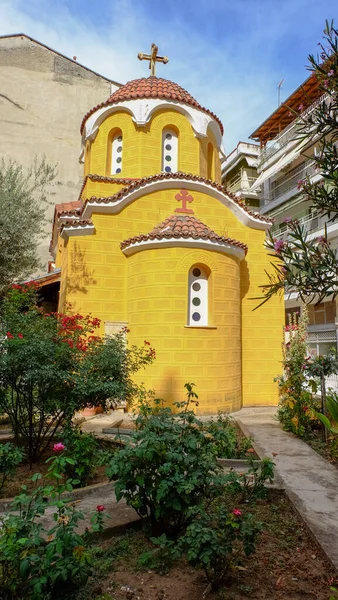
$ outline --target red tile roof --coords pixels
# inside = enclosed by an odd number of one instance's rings
[[[266,223],[274,223],[273,219],[269,218],[249,209],[244,202],[226,189],[226,187],[219,183],[206,178],[195,175],[179,172],[175,173],[161,173],[147,177],[142,178],[134,181],[111,196],[107,197],[99,197],[93,196],[88,199],[84,199],[84,208],[86,201],[101,204],[116,202],[122,199],[122,198],[133,190],[145,186],[154,181],[168,179],[182,179],[190,181],[197,181],[208,185],[216,189],[229,197],[249,215],[256,219]]]
[[[86,121],[90,115],[100,108],[128,100],[147,98],[151,98],[171,100],[192,106],[212,116],[218,122],[223,136],[224,131],[223,126],[219,118],[207,108],[201,106],[186,90],[174,82],[154,76],[129,81],[110,96],[108,100],[92,108],[85,116],[81,124],[80,132],[82,133]]]
[[[64,228],[67,227],[71,226],[72,227],[81,227],[89,225],[93,225],[93,224],[92,220],[88,219],[84,220],[74,220],[63,221],[60,226],[60,234]]]
[[[102,176],[97,174],[89,174],[85,176],[85,177],[82,184],[79,196],[79,200],[82,205],[81,197],[82,199],[82,194],[88,179],[92,181],[104,182],[109,183],[113,183],[121,185],[127,185],[131,182],[137,180],[137,178],[119,178],[106,176]]]
[[[64,203],[56,204],[55,207],[55,212],[57,216],[66,215],[76,214],[79,213],[83,203],[81,200],[76,200],[78,201],[73,201]]]
[[[120,246],[122,250],[127,247],[138,242],[149,240],[159,240],[177,238],[182,238],[197,240],[209,240],[215,242],[229,244],[243,249],[246,254],[248,249],[247,245],[231,238],[220,236],[194,216],[190,215],[175,215],[171,216],[157,226],[148,234],[141,234],[128,239],[122,242]]]

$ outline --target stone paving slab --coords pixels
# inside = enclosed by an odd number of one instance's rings
[[[271,457],[273,452],[278,454],[273,459],[276,465],[276,474],[282,483],[286,493],[304,521],[312,535],[319,544],[338,573],[338,470],[325,459],[318,454],[304,442],[292,434],[284,431],[272,414],[262,414],[253,419],[251,414],[242,414],[240,420],[244,425],[249,434],[254,438],[256,450],[261,457],[265,456]]]
[[[84,516],[84,520],[79,521],[78,528],[79,533],[83,533],[85,529],[89,524],[90,520],[98,505],[104,505],[105,509],[105,513],[109,518],[104,519],[104,525],[106,533],[110,531],[115,533],[124,531],[127,527],[135,524],[141,520],[133,508],[129,507],[123,499],[117,503],[113,483],[106,484],[99,484],[90,487],[94,488],[88,494],[88,490],[80,489],[76,490],[69,501],[75,501],[79,510],[83,512]],[[48,507],[44,515],[39,521],[47,528],[52,528],[55,523],[52,515],[56,511],[55,507]],[[5,515],[9,507],[4,505],[0,511],[0,515]]]

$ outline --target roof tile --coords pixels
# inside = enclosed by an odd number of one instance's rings
[[[209,240],[220,243],[226,243],[243,249],[246,254],[248,249],[247,245],[234,239],[218,235],[218,234],[194,216],[190,215],[175,215],[169,217],[164,221],[153,228],[151,232],[147,234],[141,234],[124,240],[120,245],[122,250],[140,241],[168,239],[180,237],[205,240]]]
[[[201,176],[181,172],[173,173],[162,173],[138,179],[131,182],[126,187],[122,188],[114,195],[107,197],[99,197],[93,196],[88,199],[84,199],[84,203],[89,202],[94,202],[100,204],[110,203],[119,201],[127,194],[136,189],[144,186],[151,182],[166,179],[184,179],[190,181],[198,181],[211,186],[229,197],[248,214],[254,218],[265,223],[274,223],[273,219],[267,217],[249,209],[243,201],[227,190],[227,188],[221,184]],[[92,177],[89,174],[88,177]]]
[[[174,82],[154,76],[146,77],[130,81],[115,91],[107,100],[92,108],[85,116],[82,121],[80,130],[82,134],[86,120],[97,110],[106,106],[113,105],[128,100],[147,98],[157,98],[178,101],[189,105],[210,115],[216,120],[220,127],[223,136],[224,131],[223,126],[219,118],[210,110],[202,106],[183,88]]]

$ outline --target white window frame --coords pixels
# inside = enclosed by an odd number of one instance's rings
[[[123,159],[123,137],[122,132],[118,132],[113,136],[111,144],[112,144],[111,153],[111,174],[116,175],[114,174],[121,175],[122,171]]]
[[[189,270],[188,283],[189,287],[188,302],[188,326],[203,327],[208,326],[208,274],[203,266],[195,265]],[[197,317],[199,314],[199,320]]]
[[[178,172],[178,137],[177,133],[174,129],[170,128],[165,128],[162,133],[162,172]],[[166,137],[170,135],[172,137],[169,139]],[[170,145],[171,149],[167,149]]]

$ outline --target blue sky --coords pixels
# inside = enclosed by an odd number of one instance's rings
[[[169,55],[170,63],[158,67],[156,74],[175,81],[184,87],[204,106],[214,111],[224,123],[224,145],[229,153],[239,140],[246,140],[249,135],[277,106],[277,84],[283,78],[282,100],[286,98],[308,75],[306,69],[307,55],[318,51],[318,43],[322,38],[325,19],[335,19],[338,25],[338,0],[102,0],[9,0],[0,0],[0,35],[23,32],[71,57],[76,55],[79,62],[119,82],[148,75],[147,63],[138,61],[136,56],[139,51],[148,52],[152,42],[157,43],[161,54]]]

